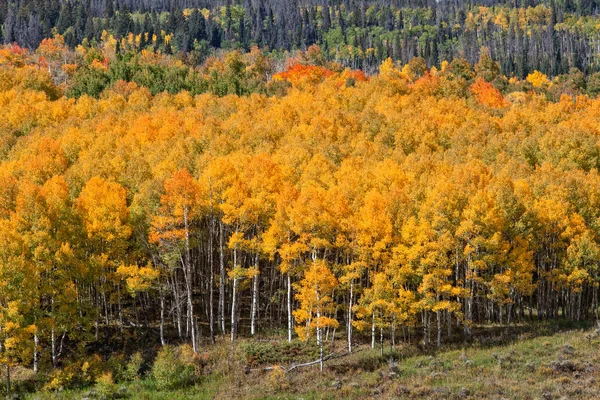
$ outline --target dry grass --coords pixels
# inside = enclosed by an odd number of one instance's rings
[[[241,340],[234,347],[224,341],[209,350],[211,361],[207,367],[207,376],[196,386],[185,390],[166,392],[157,391],[150,378],[133,383],[127,390],[130,399],[350,399],[581,399],[600,399],[600,338],[594,330],[586,329],[561,330],[557,324],[547,324],[505,330],[489,327],[487,337],[483,336],[486,330],[482,330],[476,340],[457,342],[442,349],[423,349],[413,344],[400,345],[392,355],[388,347],[382,358],[378,349],[372,350],[368,347],[358,347],[356,353],[327,362],[325,371],[320,372],[317,366],[285,372],[285,368],[277,368],[267,371],[250,369],[246,359],[249,340]],[[58,398],[82,398],[81,391],[51,397]],[[283,359],[288,361],[289,348],[281,345]],[[269,359],[277,359],[277,354],[268,353]],[[282,361],[282,367],[290,366]],[[255,358],[252,366],[257,367]]]
[[[388,352],[381,358],[378,350],[365,349],[353,355],[329,362],[323,374],[316,367],[282,375],[280,370],[275,377],[273,372],[252,372],[231,386],[225,380],[218,393],[217,398],[278,398],[326,399],[331,398],[364,399],[368,398],[387,399],[553,399],[599,399],[600,393],[600,338],[591,330],[569,330],[548,336],[524,335],[511,343],[487,346],[476,343],[466,346],[462,349],[446,349],[430,355],[415,355],[412,346],[400,347],[396,356],[409,354],[396,361],[390,361]]]

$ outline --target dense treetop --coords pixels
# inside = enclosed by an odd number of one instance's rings
[[[258,50],[245,54],[235,51],[212,58],[199,68],[188,66],[173,56],[131,51],[107,34],[100,47],[82,46],[72,52],[58,35],[32,52],[13,45],[0,49],[0,332],[2,364],[49,368],[61,365],[103,341],[103,329],[150,330],[161,343],[178,339],[192,342],[194,351],[219,333],[253,335],[267,328],[288,328],[288,336],[324,343],[324,336],[340,325],[347,332],[348,346],[371,335],[395,341],[401,328],[422,329],[423,343],[440,342],[456,326],[468,336],[473,324],[490,321],[504,324],[533,315],[543,318],[592,318],[598,311],[600,232],[600,105],[597,74],[586,77],[578,70],[552,80],[537,70],[523,79],[505,77],[484,50],[474,67],[462,58],[430,68],[418,57],[401,66],[387,58],[373,77],[327,61],[317,46],[296,55],[280,73],[271,70],[271,59]],[[144,80],[153,73],[166,78]],[[353,329],[366,333],[354,338]]]

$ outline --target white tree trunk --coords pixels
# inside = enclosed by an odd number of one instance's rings
[[[220,221],[219,226],[219,269],[220,267],[219,275],[219,301],[218,312],[219,324],[221,333],[225,334],[225,277],[224,254],[223,244],[224,238],[224,230],[223,223],[224,222]]]
[[[58,349],[57,351],[56,344],[56,338],[55,331],[54,327],[52,327],[51,332],[51,355],[53,366],[55,369],[57,366],[58,359],[61,354],[62,354],[63,344],[66,333],[66,332],[63,333],[61,337],[60,344]]]
[[[375,347],[375,314],[373,311],[372,315],[372,319],[371,334],[371,348],[374,349]]]
[[[317,339],[317,343],[319,347],[320,356],[319,361],[320,367],[320,371],[323,371],[323,362],[324,364],[323,355],[323,338],[322,329],[323,328],[317,327],[316,331]],[[316,313],[317,319],[320,323],[321,312],[320,311],[320,307],[318,307]],[[318,289],[316,289],[316,291],[317,305],[320,301],[320,295],[319,297]]]
[[[213,239],[214,221],[212,215],[212,201],[211,203],[211,214],[209,224],[210,224],[209,231],[209,244],[208,248],[209,258],[209,266],[210,270],[209,277],[209,314],[210,336],[211,342],[213,345],[215,341],[214,328],[214,295],[213,291],[214,283],[214,267],[213,244]]]
[[[349,301],[348,306],[348,315],[347,334],[348,352],[351,353],[352,351],[352,317],[353,295],[353,280],[350,285]]]
[[[56,353],[56,349],[55,330],[53,326],[51,329],[51,357],[53,366],[55,369],[57,364]]]
[[[34,373],[37,373],[38,371],[38,346],[39,342],[38,339],[37,330],[35,334],[34,332],[34,341],[33,360],[33,369]]]
[[[178,333],[179,338],[182,338],[183,333],[182,330],[182,316],[180,298],[177,282],[173,276],[172,282],[173,288],[173,299],[175,303],[175,314]]]
[[[210,271],[209,276],[209,313],[210,335],[211,343],[215,344],[214,323],[214,255],[213,249],[214,243],[214,223],[213,208],[212,187],[211,185],[210,194],[210,208],[209,231],[209,242],[208,246],[209,264]]]
[[[237,301],[236,297],[237,287],[237,283],[238,279],[234,276],[233,281],[232,297],[231,314],[231,342],[233,342],[235,338],[235,327],[236,325],[235,316]]]
[[[184,274],[186,283],[186,287],[188,311],[188,319],[191,332],[191,337],[193,352],[197,354],[196,330],[195,330],[193,306],[193,295],[192,278],[191,257],[190,250],[189,227],[188,212],[187,208],[184,208],[185,241],[185,250],[186,252],[185,257]]]
[[[256,331],[255,323],[256,319],[256,315],[258,307],[258,298],[259,292],[258,294],[259,284],[259,256],[257,253],[255,256],[255,265],[256,273],[253,279],[252,301],[251,308],[251,336],[255,335]]]
[[[288,342],[292,342],[292,331],[293,327],[292,312],[292,307],[291,284],[291,277],[289,271],[287,273],[287,302],[288,324]]]
[[[231,342],[233,342],[235,338],[236,332],[236,317],[237,295],[237,280],[238,282],[237,276],[234,275],[233,282],[232,296],[231,315]],[[237,248],[234,248],[233,253],[233,265],[234,269],[237,268]]]
[[[166,343],[164,337],[164,312],[165,308],[164,299],[164,292],[162,286],[160,289],[160,336],[161,346],[165,346]]]

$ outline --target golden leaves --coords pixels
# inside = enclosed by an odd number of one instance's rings
[[[302,341],[306,341],[310,336],[314,330],[329,327],[337,327],[339,323],[335,319],[328,316],[335,308],[335,304],[332,297],[334,291],[338,284],[337,279],[330,269],[326,262],[318,260],[311,263],[305,273],[304,278],[296,287],[297,292],[295,297],[300,302],[300,307],[294,311],[294,316],[298,324],[295,329]]]
[[[127,223],[129,210],[127,204],[125,188],[115,182],[109,181],[99,177],[94,177],[88,181],[77,199],[77,208],[84,221],[86,232],[89,238],[103,240],[109,243],[118,240],[127,239],[131,234],[131,229]]]
[[[138,293],[146,291],[151,288],[161,273],[151,265],[143,266],[141,267],[137,265],[124,265],[119,266],[116,271],[119,276],[126,281],[127,289],[133,296]]]
[[[527,76],[526,80],[531,83],[534,87],[539,88],[549,85],[550,85],[550,81],[548,79],[546,75],[536,70],[535,71]]]

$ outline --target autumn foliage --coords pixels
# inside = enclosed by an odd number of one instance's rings
[[[52,368],[77,357],[77,351],[102,342],[102,329],[136,332],[145,323],[163,344],[175,340],[192,342],[192,353],[220,333],[234,341],[239,335],[254,335],[267,327],[286,329],[289,339],[317,340],[324,355],[328,341],[343,330],[350,350],[355,343],[397,342],[402,328],[417,332],[424,344],[442,344],[449,332],[468,334],[479,323],[511,324],[534,313],[541,318],[593,319],[598,306],[600,235],[600,148],[598,142],[600,100],[585,96],[551,95],[560,84],[535,78],[506,80],[489,61],[474,68],[461,60],[430,69],[418,58],[405,66],[386,59],[379,75],[367,77],[361,72],[299,62],[272,78],[292,83],[279,93],[245,92],[254,78],[268,75],[270,67],[259,51],[246,55],[234,52],[210,63],[229,78],[212,92],[154,91],[141,84],[122,80],[95,96],[63,97],[69,78],[36,65],[34,56],[14,46],[0,49],[0,123],[0,338],[3,364]],[[58,42],[45,42],[39,52],[49,64],[64,50]],[[81,69],[104,65],[102,54]]]
[[[295,64],[289,67],[288,67],[286,71],[278,73],[273,76],[273,80],[287,80],[296,86],[301,83],[316,84],[321,82],[326,78],[334,74],[333,72],[324,67],[309,65]]]
[[[508,105],[508,102],[504,98],[498,89],[491,84],[485,81],[481,78],[478,78],[469,88],[470,91],[479,103],[486,106],[493,108],[500,108]]]

